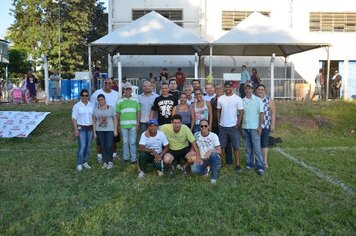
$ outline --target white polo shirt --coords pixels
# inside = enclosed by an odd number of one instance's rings
[[[92,120],[93,108],[92,104],[88,101],[87,105],[86,105],[82,102],[80,101],[74,105],[72,111],[72,118],[77,121],[77,125],[81,125],[86,126],[91,125],[93,124]]]

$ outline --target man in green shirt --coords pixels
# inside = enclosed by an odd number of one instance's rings
[[[175,114],[172,118],[171,124],[166,124],[161,126],[160,130],[164,132],[170,144],[170,148],[168,152],[164,156],[164,164],[168,166],[171,174],[173,174],[174,169],[173,162],[176,162],[177,166],[181,164],[181,158],[185,158],[186,162],[186,166],[192,164],[196,161],[200,160],[200,153],[198,148],[195,142],[195,138],[190,129],[190,128],[183,124],[182,123],[182,116],[179,114]]]
[[[132,87],[131,83],[127,82],[124,86],[124,97],[120,98],[116,106],[116,110],[118,119],[118,128],[120,129],[123,141],[123,157],[125,162],[131,161],[132,165],[133,164],[137,163],[136,142],[137,131],[139,124],[141,107],[139,102],[137,98],[132,97]],[[131,155],[131,160],[129,159]]]

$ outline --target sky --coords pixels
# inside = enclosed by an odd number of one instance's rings
[[[14,17],[10,15],[10,9],[13,9],[12,2],[12,0],[1,0],[0,15],[0,39],[4,39],[4,38],[6,34],[6,30],[14,21]],[[104,6],[107,8],[108,7],[107,0],[101,0],[101,2],[104,2]]]

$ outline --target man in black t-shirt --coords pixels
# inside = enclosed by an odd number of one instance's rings
[[[162,83],[161,86],[161,95],[155,99],[154,103],[151,109],[150,119],[153,119],[154,116],[156,111],[158,112],[158,122],[160,126],[164,124],[170,124],[171,122],[173,107],[177,105],[179,101],[175,98],[170,94],[169,95],[168,84],[166,83]]]

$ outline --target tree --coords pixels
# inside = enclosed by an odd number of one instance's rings
[[[18,77],[17,78],[21,77],[19,75],[23,73],[27,73],[30,69],[31,67],[31,65],[27,58],[28,58],[26,51],[22,49],[10,49],[9,52],[9,65],[8,69],[9,71],[10,77],[14,78]]]
[[[14,8],[13,13],[15,20],[14,24],[9,29],[9,38],[14,44],[14,48],[22,48],[28,53],[32,68],[35,72],[40,63],[40,55],[43,53],[47,56],[50,68],[60,70],[63,78],[73,78],[75,71],[87,70],[87,45],[92,39],[106,35],[107,20],[107,16],[104,12],[105,9],[102,4],[94,0],[13,0],[13,4]]]

